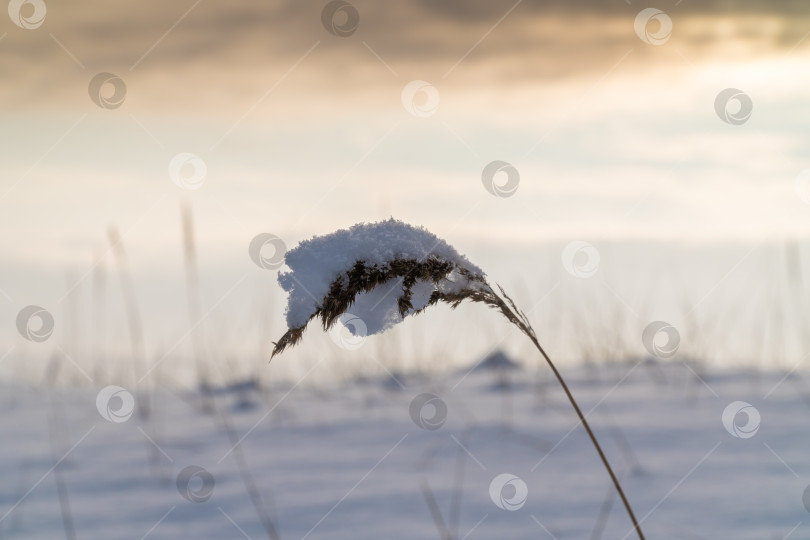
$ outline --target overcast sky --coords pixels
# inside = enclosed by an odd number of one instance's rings
[[[644,5],[633,2],[499,2],[473,1],[355,2],[342,6],[325,2],[102,1],[46,2],[22,4],[19,18],[0,21],[0,114],[5,127],[0,134],[0,248],[5,262],[0,284],[7,297],[9,326],[22,304],[61,305],[67,282],[88,286],[90,264],[108,250],[107,228],[120,229],[140,283],[156,283],[182,275],[180,206],[193,208],[202,272],[230,277],[205,292],[213,304],[251,264],[246,248],[255,235],[270,231],[292,246],[301,239],[359,222],[394,217],[426,226],[508,280],[520,273],[506,261],[555,244],[646,241],[657,245],[802,240],[810,230],[810,193],[801,173],[808,168],[810,13],[805,2],[667,2],[638,23]],[[517,190],[506,198],[487,191],[481,174],[492,161],[507,162],[518,175]],[[718,96],[731,87],[744,97],[717,109]],[[151,291],[153,311],[162,310],[158,288]],[[753,110],[734,120],[747,102]]]

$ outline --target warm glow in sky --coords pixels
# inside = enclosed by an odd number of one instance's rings
[[[247,279],[214,316],[256,333],[257,320],[245,312],[271,289],[275,274],[258,272],[245,253],[251,238],[264,231],[276,234],[291,246],[303,238],[359,222],[392,216],[424,226],[454,244],[506,283],[527,281],[526,299],[538,300],[554,286],[560,247],[573,240],[608,245],[646,241],[652,248],[627,259],[615,254],[613,291],[599,290],[614,302],[635,295],[639,259],[667,260],[680,246],[723,245],[735,250],[702,281],[694,280],[686,263],[675,282],[695,286],[693,301],[700,300],[754,243],[803,239],[810,230],[810,192],[800,180],[808,161],[810,11],[790,3],[748,2],[732,7],[710,2],[660,6],[665,18],[634,26],[641,6],[598,2],[354,2],[359,22],[342,36],[324,26],[324,2],[93,2],[48,3],[41,25],[26,30],[6,18],[0,26],[0,69],[6,82],[0,89],[2,175],[0,179],[0,246],[4,260],[0,281],[6,304],[4,342],[14,343],[13,319],[22,304],[39,303],[59,313],[71,292],[84,296],[76,308],[89,320],[92,265],[105,269],[111,292],[118,285],[106,235],[110,225],[121,231],[139,288],[152,348],[169,348],[186,329],[180,207],[187,203],[192,209],[206,306],[212,307],[243,275]],[[513,197],[495,197],[482,186],[483,167],[498,159],[514,166],[520,183]],[[740,89],[754,109],[739,125],[721,119],[716,97],[727,88]],[[112,307],[106,346],[127,349],[120,307]],[[351,12],[337,12],[333,21],[338,30],[350,24]],[[279,336],[278,326],[251,339],[259,343]],[[731,101],[724,112],[736,115],[741,102]],[[88,325],[76,330],[90,343]],[[268,317],[281,320],[277,303]],[[551,262],[532,258],[547,253]]]

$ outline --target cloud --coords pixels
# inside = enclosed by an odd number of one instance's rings
[[[257,105],[256,118],[292,112],[317,119],[321,114],[339,114],[333,103],[339,98],[343,108],[377,106],[412,79],[428,80],[458,94],[484,92],[513,92],[559,80],[605,74],[629,49],[634,52],[621,67],[641,72],[654,66],[683,65],[683,57],[696,63],[711,55],[758,54],[794,47],[806,30],[807,17],[790,17],[797,12],[794,2],[737,2],[731,12],[724,2],[686,2],[671,10],[675,28],[667,49],[643,44],[632,31],[636,7],[593,0],[574,2],[525,0],[507,15],[512,4],[462,0],[397,3],[355,2],[361,20],[356,32],[347,38],[330,35],[320,22],[323,3],[289,1],[273,3],[237,2],[176,3],[153,0],[122,2],[114,6],[99,0],[87,0],[70,4],[49,4],[45,23],[37,30],[25,30],[9,24],[8,34],[0,45],[0,73],[16,82],[0,89],[0,102],[8,109],[77,109],[86,105],[88,81],[98,72],[111,72],[122,78],[128,86],[126,109],[144,114],[205,115],[231,117],[269,92],[285,105],[274,112]]]

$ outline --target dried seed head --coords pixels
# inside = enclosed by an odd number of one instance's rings
[[[293,294],[304,288],[296,276],[305,261],[311,266],[325,259],[315,257],[338,246],[354,233],[369,236],[375,241],[390,242],[390,234],[411,236],[419,249],[411,249],[408,253],[423,252],[420,256],[408,255],[389,255],[393,251],[389,245],[367,247],[371,255],[340,263],[344,270],[332,274],[328,287],[321,286],[322,291],[327,291],[322,298],[312,298],[316,305],[307,311],[305,317],[288,317],[289,329],[275,345],[271,357],[299,342],[307,325],[314,319],[320,320],[323,329],[328,330],[353,306],[360,296],[382,287],[388,287],[380,301],[390,295],[399,318],[420,313],[430,306],[442,301],[455,308],[465,300],[483,303],[497,309],[513,323],[530,336],[534,335],[527,320],[507,295],[499,296],[488,283],[483,272],[460,255],[450,246],[426,231],[392,220],[380,224],[362,225],[308,241],[287,254],[295,258],[293,263],[287,262],[294,270],[279,277],[283,286]],[[388,254],[386,258],[380,258],[379,251]],[[385,330],[386,325],[375,331]]]

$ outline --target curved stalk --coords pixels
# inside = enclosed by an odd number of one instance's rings
[[[324,330],[330,329],[355,301],[358,294],[368,292],[379,286],[394,281],[400,292],[396,300],[401,318],[420,313],[430,306],[443,302],[454,308],[466,301],[483,303],[499,312],[531,339],[546,361],[558,380],[591,440],[619,494],[640,540],[644,540],[644,535],[621,486],[591,428],[559,371],[541,346],[527,317],[500,286],[498,294],[487,281],[484,274],[454,260],[449,260],[433,254],[425,258],[396,257],[383,264],[367,264],[362,260],[357,260],[351,267],[334,277],[328,293],[302,325],[289,328],[279,341],[275,343],[271,358],[301,340],[307,324],[314,319],[320,319]],[[412,289],[417,282],[432,283],[436,286],[427,303],[417,310],[412,303]],[[437,286],[445,280],[450,280],[452,275],[463,286],[446,288]]]
[[[569,400],[592,442],[620,497],[623,503],[633,525],[634,529],[640,540],[644,540],[644,535],[626,496],[618,480],[590,426],[562,376],[547,354],[539,343],[535,337],[529,336],[535,346],[540,352],[553,372],[567,396]]]
[[[520,329],[532,342],[541,354],[559,382],[587,433],[613,483],[622,501],[633,526],[633,530],[637,533],[639,540],[645,540],[642,530],[621,485],[588,422],[563,377],[539,342],[533,329],[524,313],[520,311],[510,297],[500,288],[501,294],[506,298],[506,302],[489,286],[486,297],[483,301],[500,310],[502,314]]]

